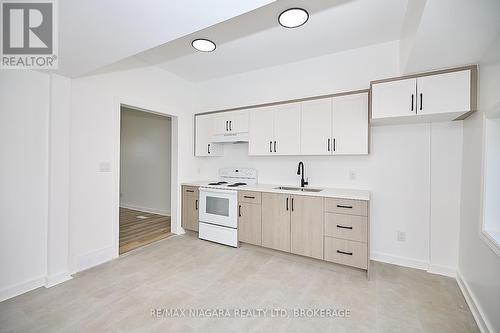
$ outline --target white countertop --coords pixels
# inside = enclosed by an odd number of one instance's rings
[[[300,187],[296,185],[272,184],[255,184],[251,185],[245,185],[234,188],[229,188],[232,190],[253,191],[275,193],[292,194],[310,196],[339,198],[345,199],[360,200],[370,201],[370,191],[365,190],[347,189],[331,188],[308,186],[305,188],[317,188],[323,190],[319,192],[308,192],[276,189],[280,186],[296,187]],[[209,181],[195,181],[193,182],[188,182],[182,183],[182,185],[199,187],[208,185]]]

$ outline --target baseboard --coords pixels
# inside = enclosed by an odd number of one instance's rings
[[[114,252],[112,246],[104,248],[99,250],[93,251],[84,255],[79,256],[77,259],[77,272],[93,267],[108,261],[112,260]]]
[[[492,324],[488,320],[485,316],[483,311],[474,294],[470,288],[468,284],[459,271],[457,271],[456,276],[456,280],[467,303],[479,328],[482,333],[493,333],[494,331]]]
[[[371,252],[371,257],[370,255],[371,260],[402,266],[424,270],[428,270],[429,266],[428,262],[409,258],[405,257],[401,257],[388,254],[379,252]]]
[[[45,276],[41,276],[36,278],[5,288],[0,291],[0,302],[1,302],[14,297],[30,291],[37,288],[44,286],[45,282]]]
[[[450,277],[455,278],[457,274],[456,272],[456,268],[440,265],[430,264],[428,270],[427,270],[429,273],[441,275]]]
[[[166,210],[161,210],[147,207],[143,207],[129,204],[125,203],[120,203],[120,207],[123,208],[129,209],[136,210],[143,212],[161,215],[166,216],[170,216],[170,212]]]
[[[68,271],[54,275],[46,277],[45,286],[47,288],[49,288],[69,280],[73,278],[72,277],[69,273]]]

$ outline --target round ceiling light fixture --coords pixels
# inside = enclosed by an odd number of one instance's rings
[[[199,51],[204,52],[211,52],[215,50],[216,48],[216,44],[213,42],[207,39],[196,39],[191,42],[193,48],[194,48]]]
[[[309,16],[308,12],[304,9],[300,8],[291,8],[282,12],[278,17],[278,21],[280,25],[286,28],[296,28],[301,26],[305,24],[308,20]]]

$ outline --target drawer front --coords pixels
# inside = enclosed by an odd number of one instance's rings
[[[325,198],[325,211],[327,212],[344,214],[364,216],[368,216],[368,205],[367,201],[359,200],[342,199],[334,198]]]
[[[367,269],[367,243],[338,239],[338,238],[325,237],[324,246],[324,260],[346,265],[364,269]]]
[[[261,203],[261,192],[247,191],[239,191],[238,194],[238,198],[239,202],[244,203],[262,204]]]
[[[199,196],[199,191],[198,187],[190,186],[183,186],[182,189],[182,193],[185,195],[195,196]]]
[[[367,242],[367,233],[368,229],[367,224],[367,217],[354,215],[350,215],[331,213],[325,213],[325,236],[333,237],[361,242]]]

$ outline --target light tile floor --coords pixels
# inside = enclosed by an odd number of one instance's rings
[[[196,331],[211,332],[454,332],[479,332],[476,324],[454,279],[426,273],[422,271],[372,261],[372,275],[369,282],[363,272],[337,265],[245,245],[235,249],[200,240],[188,235],[172,237],[131,252],[113,261],[77,274],[74,279],[49,289],[41,288],[0,303],[0,332],[192,332]],[[310,308],[347,309],[351,312],[349,318],[278,318],[274,317],[234,318],[153,318],[150,311],[155,308],[172,309],[293,309]]]

